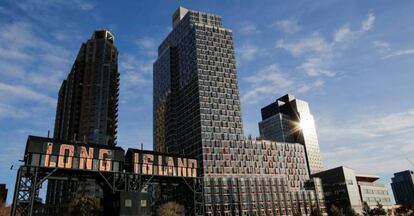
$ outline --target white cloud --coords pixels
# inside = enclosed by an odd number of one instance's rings
[[[282,38],[276,42],[276,48],[284,49],[301,62],[291,70],[289,75],[280,69],[278,65],[274,64],[269,66],[258,72],[253,76],[245,77],[243,80],[247,82],[248,87],[246,91],[243,95],[242,100],[248,103],[255,103],[261,98],[278,93],[283,94],[289,92],[303,93],[313,89],[322,88],[325,84],[326,78],[333,77],[337,74],[334,69],[336,59],[344,50],[348,48],[349,42],[356,39],[364,33],[372,28],[375,20],[374,14],[370,13],[367,19],[363,21],[363,26],[358,30],[352,30],[349,24],[345,24],[336,30],[330,41],[317,32],[290,42]],[[241,47],[241,59],[253,59],[255,55],[260,52],[257,47],[244,45],[246,46]],[[296,22],[281,22],[274,24],[278,27],[282,28],[287,27],[283,31],[291,32],[298,31],[298,27],[293,27]],[[295,76],[295,71],[307,74],[306,78],[299,76]],[[288,26],[293,28],[288,30]]]
[[[339,42],[341,42],[349,40],[354,36],[354,32],[352,32],[349,26],[349,24],[345,24],[347,25],[344,25],[339,29],[335,32],[334,37],[334,41]]]
[[[1,73],[3,76],[3,81],[13,82],[17,81],[26,84],[42,87],[42,91],[56,91],[63,77],[63,70],[69,71],[70,62],[68,58],[69,56],[69,52],[63,48],[39,37],[32,28],[29,23],[23,22],[18,22],[14,23],[10,23],[3,26],[3,31],[0,32],[0,39],[2,42],[0,45],[0,64]]]
[[[2,104],[0,101],[0,119],[8,118],[15,119],[21,119],[29,117],[30,115],[28,112],[23,109],[17,108],[6,104]]]
[[[321,80],[315,80],[313,81],[303,81],[298,83],[297,88],[295,91],[295,92],[300,93],[305,93],[311,90],[315,90],[315,89],[323,87],[325,85],[325,81]]]
[[[332,50],[332,45],[329,43],[317,33],[315,33],[307,37],[305,37],[298,41],[290,43],[288,43],[281,39],[276,42],[276,47],[278,48],[282,48],[290,52],[293,56],[298,56],[311,53],[322,54],[330,53]]]
[[[50,7],[55,6],[62,3],[64,1],[60,0],[45,0],[41,1],[31,0],[25,0],[17,2],[17,6],[21,9],[25,11],[31,11],[43,9],[46,9]]]
[[[144,52],[147,56],[152,57],[157,56],[157,42],[154,38],[148,37],[144,37],[135,41],[135,42],[138,46],[142,52]]]
[[[254,75],[242,78],[247,84],[246,90],[243,94],[241,99],[242,103],[253,104],[258,102],[270,96],[286,94],[287,92],[294,93],[303,93],[308,91],[313,88],[323,87],[324,83],[322,80],[311,81],[307,81],[293,77],[294,76],[288,76],[277,64],[273,64],[266,67],[259,71]]]
[[[244,44],[236,49],[237,55],[240,59],[244,61],[248,61],[252,60],[256,57],[264,52],[264,49],[262,49],[252,44]]]
[[[94,5],[89,2],[81,0],[77,0],[76,2],[78,6],[81,10],[88,11],[89,11],[95,8],[95,5]]]
[[[367,18],[361,22],[361,27],[362,31],[366,31],[370,30],[374,26],[374,22],[376,18],[375,17],[372,13],[369,13]]]
[[[0,74],[4,79],[8,78],[15,79],[23,79],[26,73],[25,74],[25,69],[20,65],[14,63],[6,60],[9,57],[2,58],[0,54]]]
[[[83,32],[77,30],[74,28],[69,28],[69,27],[62,30],[60,30],[54,31],[50,33],[55,39],[62,43],[66,43],[78,41],[83,41],[87,38],[84,37],[86,36],[85,32],[81,33]]]
[[[120,55],[119,62],[120,60],[120,71],[122,71],[121,76],[121,81],[123,85],[128,88],[133,87],[147,85],[151,84],[152,80],[152,61],[142,61],[137,59],[134,55],[128,54]]]
[[[276,41],[276,47],[279,48],[284,49],[289,52],[295,57],[303,61],[296,68],[311,77],[317,77],[322,76],[333,77],[336,73],[333,67],[337,56],[339,56],[344,50],[348,48],[349,42],[357,38],[365,32],[372,28],[376,17],[370,12],[367,19],[362,22],[363,24],[360,30],[353,31],[348,24],[344,24],[337,30],[334,33],[331,41],[326,39],[316,32],[310,35],[303,37],[296,41],[287,42],[283,39]]]
[[[93,11],[95,5],[91,3],[93,1],[87,0],[22,0],[17,1],[9,0],[20,9],[16,11],[12,10],[6,11],[9,13],[8,15],[16,20],[22,20],[22,17],[28,17],[36,23],[39,23],[49,27],[61,28],[62,22],[65,22],[65,29],[70,25],[78,26],[78,24],[64,18],[68,16],[62,16],[56,11],[61,11],[63,8],[71,16],[76,16],[81,13],[89,13],[88,15],[94,19],[99,20],[101,16],[98,11]],[[39,26],[36,24],[32,25],[35,26]]]
[[[341,42],[345,42],[349,41],[365,32],[366,32],[372,29],[374,25],[375,17],[372,13],[369,13],[367,18],[361,22],[361,29],[357,30],[353,30],[351,29],[349,24],[346,24],[340,27],[334,34],[334,41],[339,43]]]
[[[390,49],[391,50],[390,46],[391,47],[389,43],[385,41],[381,41],[377,40],[372,42],[373,46],[377,49],[379,53],[383,55],[387,53],[389,53]]]
[[[244,23],[243,23],[241,28],[239,30],[240,33],[243,34],[247,35],[252,34],[258,33],[260,32],[257,28],[256,24],[250,22],[246,22]]]
[[[64,0],[43,0],[39,1],[35,0],[22,0],[17,3],[17,6],[21,9],[27,12],[43,11],[52,9],[58,7],[75,7],[80,9],[86,11],[92,10],[96,6],[85,0],[66,1]]]
[[[332,39],[327,39],[317,32],[311,34],[300,38],[296,40],[287,41],[286,39],[281,39],[276,42],[276,48],[284,49],[299,61],[298,65],[293,67],[287,74],[277,65],[275,64],[270,65],[259,71],[255,75],[242,78],[247,84],[247,88],[243,93],[242,99],[244,103],[255,103],[262,99],[276,94],[295,93],[302,93],[320,88],[325,85],[326,79],[334,77],[337,74],[334,68],[336,59],[349,47],[349,42],[357,38],[365,32],[372,28],[375,18],[371,12],[367,19],[363,21],[364,25],[361,29],[355,31],[351,29],[349,24],[344,24],[332,35]],[[257,47],[251,46],[246,46],[240,49],[244,51],[239,54],[244,56],[239,57],[242,59],[251,59],[260,52]],[[286,27],[285,31],[290,32],[299,31],[298,26],[291,29],[286,28],[295,26],[295,22],[280,22],[273,25],[282,28]],[[297,75],[303,72],[306,76]]]
[[[414,54],[414,49],[406,49],[404,50],[399,50],[391,53],[383,57],[383,59],[385,59],[401,56],[407,55],[411,55]]]
[[[389,43],[384,41],[380,41],[376,40],[377,41],[373,41],[373,45],[376,47],[388,49],[390,48],[390,44]]]
[[[47,103],[51,105],[55,105],[56,102],[55,99],[43,94],[37,92],[32,89],[19,85],[11,85],[4,83],[0,83],[0,97],[2,101],[7,100],[16,100],[21,99],[31,101],[35,101],[41,103]]]
[[[287,77],[281,70],[278,65],[272,64],[263,69],[255,74],[255,75],[243,78],[249,85],[249,89],[242,97],[242,101],[246,103],[252,103],[257,102],[257,96],[269,94],[282,91],[286,89],[290,89],[294,83],[294,82]]]
[[[4,24],[0,33],[0,65],[0,74],[1,78],[0,87],[0,99],[1,113],[0,118],[8,117],[17,119],[26,118],[33,118],[32,114],[40,110],[44,112],[48,112],[55,109],[56,104],[56,100],[48,95],[57,95],[58,88],[66,73],[64,72],[70,70],[70,56],[69,52],[60,46],[42,38],[38,33],[40,29],[35,29],[30,23],[21,21]]]
[[[38,42],[36,37],[30,30],[29,23],[19,22],[15,22],[17,23],[7,24],[3,26],[3,31],[0,32],[0,39],[2,42],[0,46],[3,52],[0,57],[16,60],[25,61],[30,60],[34,58],[34,56],[29,56],[25,49],[36,48]]]
[[[406,158],[411,158],[414,153],[414,147],[411,142],[414,138],[414,107],[401,112],[391,113],[378,113],[359,116],[350,121],[344,121],[338,122],[328,121],[318,122],[319,128],[319,137],[321,141],[322,154],[329,167],[343,165],[347,165],[359,171],[368,172],[375,168],[375,172],[389,175],[394,172],[408,168]]]
[[[414,53],[414,48],[403,49],[394,51],[392,51],[391,46],[388,42],[382,41],[380,41],[376,40],[378,41],[373,41],[372,43],[374,47],[378,48],[379,51],[382,55],[383,53],[382,59],[387,59],[402,56],[409,55],[413,55]]]
[[[303,72],[307,75],[311,77],[323,76],[327,76],[331,77],[335,75],[335,73],[331,68],[334,55],[335,55],[334,44],[328,42],[318,34],[314,32],[311,36],[303,38],[296,42],[287,43],[282,40],[278,41],[276,46],[279,48],[282,48],[290,52],[293,56],[303,58],[303,61],[296,69]]]
[[[344,125],[337,125],[334,127],[325,127],[324,130],[327,130],[327,135],[334,135],[336,140],[337,136],[346,137],[369,138],[380,137],[384,137],[388,136],[392,134],[409,132],[410,131],[414,131],[414,109],[409,109],[403,112],[384,114],[378,114],[366,115],[358,116],[356,120],[349,122]]]
[[[312,57],[308,57],[301,65],[296,68],[303,71],[309,76],[314,77],[315,77],[323,75],[330,77],[332,77],[336,74],[328,68],[330,68],[330,61],[329,61],[325,58]]]
[[[273,23],[272,26],[274,26],[281,31],[285,33],[295,33],[299,31],[301,29],[299,25],[298,25],[296,20],[281,20]]]
[[[126,53],[121,55],[119,61],[120,59],[120,69],[123,70],[137,70],[141,72],[141,73],[150,74],[151,74],[152,70],[152,61],[144,61],[146,62],[137,59],[135,55],[130,54]]]
[[[136,42],[141,48],[146,49],[152,49],[156,48],[156,42],[153,38],[147,37],[143,37],[145,38],[142,38],[136,41]]]
[[[144,85],[149,85],[151,81],[141,73],[140,73],[136,71],[127,71],[123,74],[122,78],[122,82],[123,80],[125,85],[141,86],[142,87]]]

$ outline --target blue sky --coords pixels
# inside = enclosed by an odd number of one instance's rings
[[[157,46],[171,29],[171,15],[180,4],[187,8],[222,15],[225,27],[233,29],[245,135],[257,136],[261,107],[270,103],[280,96],[289,93],[309,102],[317,124],[317,130],[325,169],[345,164],[361,172],[381,175],[383,182],[388,184],[393,172],[412,168],[406,158],[414,159],[414,70],[414,29],[413,24],[414,1],[333,1],[157,1],[124,1],[116,4],[112,1],[62,0],[1,0],[0,5],[0,116],[0,182],[9,185],[9,203],[12,197],[16,171],[9,169],[11,165],[18,166],[28,134],[46,136],[48,130],[53,131],[57,94],[60,83],[68,73],[80,46],[98,28],[107,28],[114,32],[116,45],[119,51],[119,69],[121,76],[118,143],[122,148],[138,147],[142,142],[147,149],[152,149],[152,64],[156,57]]]

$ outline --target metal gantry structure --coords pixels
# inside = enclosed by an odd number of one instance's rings
[[[194,202],[193,213],[188,214],[198,216],[204,215],[203,194],[203,177],[169,177],[167,178],[154,175],[146,175],[124,172],[108,172],[77,170],[72,170],[64,168],[55,168],[21,165],[17,172],[17,176],[12,207],[12,216],[18,215],[21,216],[30,216],[39,215],[40,203],[39,192],[42,187],[42,184],[51,177],[65,177],[69,178],[74,177],[83,177],[94,178],[98,181],[102,182],[105,187],[103,187],[103,191],[113,194],[120,192],[133,192],[140,193],[142,189],[151,184],[159,182],[168,179],[169,182],[184,183],[193,194]]]

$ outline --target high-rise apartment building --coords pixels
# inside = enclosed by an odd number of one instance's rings
[[[305,146],[308,168],[309,166],[309,173],[312,174],[322,171],[323,167],[317,135],[313,116],[310,112],[309,106],[307,102],[298,99],[293,96],[288,94],[278,99],[273,103],[261,109],[262,120],[259,124],[260,135],[262,139],[270,140],[280,142],[285,142],[300,143]]]
[[[118,101],[119,91],[118,52],[114,44],[114,37],[112,33],[106,30],[98,30],[93,33],[91,38],[82,44],[75,61],[69,74],[62,84],[59,91],[55,122],[54,137],[57,140],[72,142],[81,142],[112,146],[116,145]],[[81,180],[77,178],[66,179],[50,177],[48,184],[46,199],[46,214],[53,215],[65,213],[72,202],[78,195],[87,194],[99,197],[103,197],[103,191],[93,178]]]
[[[310,182],[304,145],[297,143],[290,143],[244,139],[234,50],[231,30],[224,28],[221,17],[211,14],[189,10],[179,7],[173,15],[173,30],[161,44],[158,49],[158,57],[155,63],[153,80],[154,150],[164,152],[183,154],[197,157],[200,163],[204,186],[204,215],[290,215],[295,212],[299,212],[308,216],[312,207],[318,206],[323,208],[321,200],[323,196],[320,182],[317,178]]]
[[[66,80],[64,80],[59,91],[57,108],[55,121],[54,136],[55,139],[70,141],[84,141],[90,143],[109,145],[116,145],[117,119],[119,87],[118,58],[118,52],[114,44],[114,37],[111,32],[104,30],[96,30],[89,40],[82,44],[71,70]]]
[[[223,174],[235,166],[226,165],[222,160],[215,159],[237,150],[242,143],[243,135],[240,103],[232,35],[232,31],[223,27],[221,17],[214,15],[193,11],[181,7],[173,14],[173,30],[158,48],[158,58],[154,64],[154,99],[153,103],[154,125],[154,148],[158,151],[193,155],[203,160],[204,175],[217,174]]]
[[[394,178],[393,176],[391,185],[394,195],[396,203],[397,204],[403,205],[407,207],[410,207],[414,205],[414,172],[411,170],[407,170],[400,172],[394,173]]]

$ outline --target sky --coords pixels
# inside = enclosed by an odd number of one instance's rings
[[[412,23],[414,16],[414,2],[406,0],[398,1],[369,0],[363,1],[354,0],[346,1],[333,0],[319,1],[242,1],[193,1],[155,0],[149,1],[25,0],[0,0],[0,7],[0,141],[0,183],[6,183],[9,189],[8,202],[12,200],[17,167],[21,164],[18,160],[22,158],[27,135],[47,136],[49,130],[53,133],[57,93],[62,80],[66,78],[82,42],[86,41],[96,29],[108,29],[115,34],[115,43],[119,52],[119,71],[121,75],[118,139],[118,145],[124,148],[138,148],[143,142],[145,149],[152,149],[152,65],[157,56],[157,47],[172,29],[172,15],[177,7],[182,6],[194,10],[212,13],[222,16],[225,27],[233,30],[244,130],[245,135],[258,136],[258,123],[260,119],[260,108],[271,103],[284,94],[290,93],[303,100],[309,102],[311,111],[315,118],[323,162],[326,169],[343,165],[353,168],[359,173],[379,174],[382,183],[389,185],[393,172],[414,168],[407,159],[414,161],[414,30]]]

